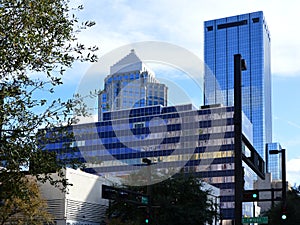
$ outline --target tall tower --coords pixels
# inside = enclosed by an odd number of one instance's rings
[[[204,22],[204,32],[205,36],[204,53],[204,59],[207,66],[204,79],[204,101],[205,105],[215,104],[219,103],[229,106],[233,106],[234,102],[234,54],[240,53],[247,63],[247,70],[243,72],[242,83],[242,109],[245,114],[253,125],[253,145],[264,160],[265,156],[266,143],[272,142],[272,125],[271,102],[271,81],[270,58],[270,35],[262,11],[257,12],[208,21]]]
[[[275,155],[268,154],[267,163],[266,162],[267,168],[266,167],[267,171],[268,172],[272,174],[272,179],[275,180],[282,180],[282,154],[273,154]],[[267,152],[269,152],[271,150],[276,150],[281,151],[282,149],[280,143],[275,142],[273,143],[267,143]]]
[[[167,106],[167,91],[168,89],[166,85],[159,82],[155,77],[154,72],[145,65],[136,54],[134,50],[131,50],[131,52],[115,64],[110,67],[110,74],[105,79],[104,89],[98,97],[98,120],[101,121],[103,112],[110,111],[133,108],[156,105]]]

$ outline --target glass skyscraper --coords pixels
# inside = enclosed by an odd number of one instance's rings
[[[102,119],[103,112],[124,109],[156,105],[160,105],[167,106],[167,91],[168,89],[166,85],[159,82],[155,77],[155,73],[143,63],[132,49],[130,53],[115,64],[110,69],[110,74],[105,79],[104,90],[98,95],[98,120],[101,121]]]
[[[265,159],[266,143],[272,143],[272,125],[271,102],[271,82],[270,59],[270,35],[262,11],[257,12],[208,21],[204,22],[204,32],[205,36],[204,49],[204,59],[207,66],[204,79],[204,104],[207,105],[220,103],[227,106],[233,106],[234,102],[234,54],[241,54],[246,61],[247,65],[247,70],[242,72],[242,109],[245,114],[253,124],[253,145],[262,158]]]
[[[267,172],[271,173],[272,175],[272,179],[275,180],[282,180],[282,169],[281,171],[282,165],[282,154],[268,154],[267,163],[268,169],[267,167]],[[276,142],[277,143],[268,143],[267,146],[267,152],[269,152],[269,150],[282,150],[282,148],[280,144]]]

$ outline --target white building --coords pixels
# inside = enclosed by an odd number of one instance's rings
[[[111,183],[104,178],[77,170],[67,168],[65,171],[65,177],[72,186],[68,186],[67,192],[63,192],[48,183],[42,184],[40,188],[43,197],[47,200],[50,213],[54,216],[55,224],[58,225],[99,225],[103,224],[105,216],[105,212],[108,205],[108,200],[102,198],[101,194],[102,190],[102,184],[110,185]],[[54,174],[54,179],[57,178]]]
[[[103,199],[102,196],[102,184],[109,185],[109,186],[120,182],[118,178],[111,177],[108,179],[94,175],[78,170],[68,168],[64,171],[65,177],[71,185],[68,188],[66,192],[63,192],[59,189],[48,183],[42,184],[40,186],[41,193],[48,203],[48,210],[54,217],[55,225],[100,225],[105,224],[105,212],[109,204],[109,200]],[[215,205],[217,212],[220,212],[220,189],[204,182],[201,188],[204,191],[209,191],[209,200],[213,202]],[[216,225],[220,224],[218,219],[216,217],[211,224]],[[58,179],[57,174],[53,175],[53,180]]]
[[[271,208],[272,204],[276,204],[280,203],[280,202],[282,198],[282,189],[281,191],[282,185],[282,181],[280,180],[273,180],[272,175],[271,173],[266,173],[266,175],[265,180],[259,179],[258,180],[254,182],[254,189],[264,190],[269,189],[269,190],[273,189],[278,191],[274,191],[274,197],[273,195],[274,202],[272,203],[272,201],[258,202],[258,206],[260,206],[262,212],[268,211]],[[259,198],[262,199],[272,199],[272,192],[270,191],[260,191]],[[287,191],[291,189],[290,185],[287,181],[286,185],[286,189]]]

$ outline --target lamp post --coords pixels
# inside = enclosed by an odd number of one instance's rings
[[[274,154],[278,154],[281,153],[282,165],[282,210],[285,210],[286,208],[286,149],[283,149],[279,150],[270,150],[269,153],[270,155]],[[281,219],[285,219],[287,218],[283,218]]]

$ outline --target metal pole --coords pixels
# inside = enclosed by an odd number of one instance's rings
[[[235,218],[235,225],[242,225],[242,198],[243,184],[242,161],[242,105],[242,98],[241,83],[242,59],[240,54],[236,54],[234,57],[234,132],[235,134],[234,139],[235,161]]]
[[[152,194],[151,177],[151,166],[152,162],[151,160],[147,158],[143,158],[142,161],[147,164],[147,194],[149,199],[148,200],[148,205],[147,209],[149,217],[149,225],[152,224],[153,224],[152,219],[153,219],[152,204]]]
[[[253,217],[255,217],[255,202],[253,202]]]
[[[272,188],[271,191],[271,197],[272,205],[272,209],[274,206],[274,188]]]
[[[153,224],[153,223],[152,219],[153,221],[152,208],[152,194],[151,177],[151,160],[150,162],[147,166],[148,179],[147,192],[148,198],[149,196],[148,203],[149,217],[150,221],[149,224]]]
[[[282,158],[282,196],[283,206],[286,210],[286,196],[287,192],[286,187],[286,150],[284,149],[281,150]]]

